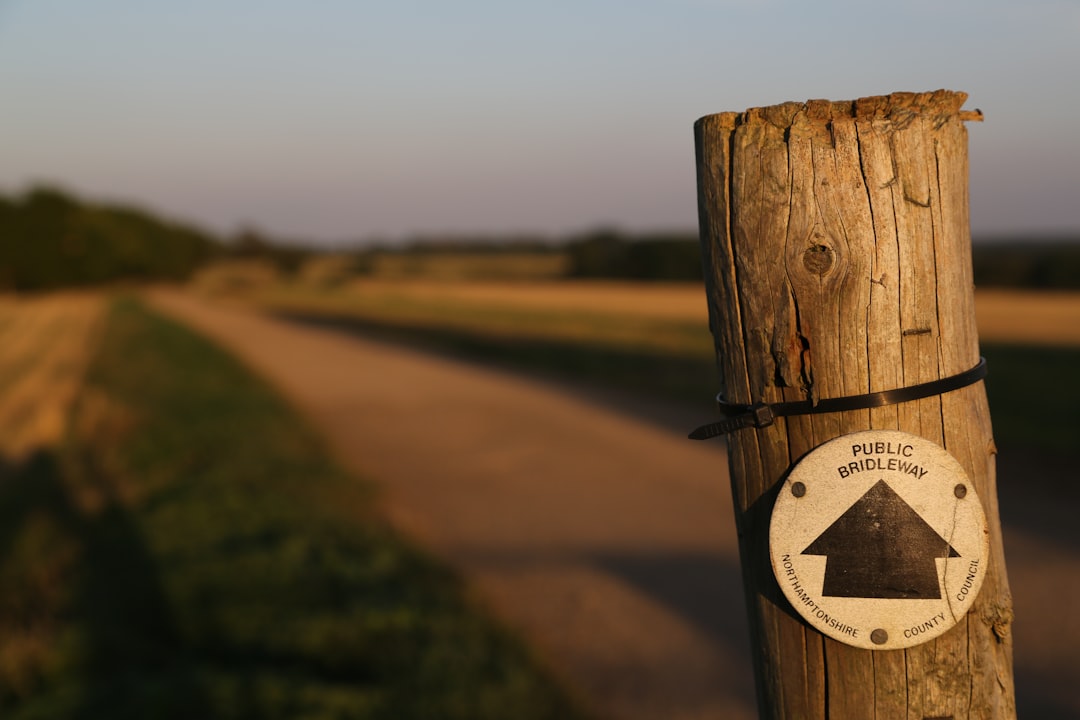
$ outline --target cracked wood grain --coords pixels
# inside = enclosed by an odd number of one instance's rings
[[[781,419],[768,428],[742,430],[729,437],[729,454],[761,715],[769,719],[1014,718],[1010,624],[1012,617],[998,515],[993,443],[984,387],[981,383],[942,396],[869,410]],[[707,116],[695,124],[701,236],[710,319],[726,399],[739,403],[834,397],[896,388],[960,373],[978,362],[970,255],[966,121],[981,120],[981,113],[961,110],[965,94],[940,90],[932,93],[899,93],[847,102],[809,101]],[[768,561],[768,527],[775,492],[792,465],[813,448],[839,435],[866,429],[896,429],[941,443],[963,466],[981,498],[991,531],[991,566],[979,597],[965,621],[931,642],[905,650],[869,652],[824,637],[801,621],[778,589]]]

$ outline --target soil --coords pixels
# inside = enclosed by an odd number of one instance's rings
[[[560,386],[321,329],[274,320],[243,309],[212,306],[180,292],[160,291],[151,296],[156,306],[214,338],[279,387],[325,435],[346,467],[378,484],[385,511],[397,526],[460,570],[479,601],[525,637],[542,661],[599,717],[628,719],[754,718],[753,685],[725,452],[721,444],[694,443],[669,428],[671,414],[656,424]],[[1016,610],[1016,668],[1020,716],[1051,718],[1080,717],[1080,700],[1074,690],[1080,683],[1080,614],[1071,600],[1080,593],[1080,550],[1073,531],[1051,536],[1035,520],[1054,496],[1025,494],[1003,480],[1002,509]],[[1075,479],[1074,463],[1031,458],[1013,468],[1004,463],[1000,475],[1060,472]],[[684,430],[703,418],[687,417]]]

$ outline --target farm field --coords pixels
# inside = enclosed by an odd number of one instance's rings
[[[362,278],[337,289],[321,290],[299,285],[283,284],[262,290],[253,296],[256,301],[272,309],[323,313],[406,327],[440,327],[496,336],[549,340],[635,349],[648,349],[673,355],[708,355],[711,347],[707,329],[707,313],[701,288],[690,284],[656,284],[609,282],[551,282],[541,283],[401,281]]]
[[[976,312],[981,342],[990,344],[1029,345],[1065,347],[1080,347],[1080,292],[1047,292],[996,290],[984,290],[976,292]]]
[[[83,294],[0,301],[0,699],[0,715],[6,718],[427,718],[576,717],[576,711],[517,641],[471,606],[457,578],[391,531],[374,509],[372,487],[345,474],[329,457],[323,443],[272,390],[211,344],[136,304]]]
[[[713,350],[700,290],[692,285],[595,282],[522,283],[455,283],[375,280],[364,279],[339,288],[322,289],[298,284],[275,284],[230,297],[234,301],[252,303],[276,315],[310,323],[327,324],[464,358],[479,359],[573,381],[582,381],[682,403],[710,412],[709,394],[701,391],[714,383]]]
[[[682,404],[708,414],[715,377],[713,349],[703,288],[695,284],[576,281],[526,283],[393,280],[363,278],[330,288],[291,283],[270,284],[232,298],[253,303],[283,317],[337,327],[450,354],[577,381],[583,381]],[[1070,369],[1080,362],[1080,293],[1048,293],[993,290],[976,292],[976,312],[982,347],[991,367],[988,389],[999,444],[1062,454],[1072,453],[1080,427],[1080,416],[1074,409],[1080,401],[1080,381]],[[1041,397],[1039,425],[1031,422],[1029,397]]]
[[[363,278],[332,289],[299,284],[279,283],[253,291],[249,297],[272,309],[317,312],[395,323],[405,326],[440,326],[636,347],[650,347],[683,354],[711,353],[704,289],[693,283],[641,283],[610,281],[510,282],[451,282]],[[1025,344],[1068,347],[1080,346],[1080,293],[1027,291],[990,289],[976,291],[976,312],[981,341],[992,344]]]
[[[0,299],[0,399],[0,456],[10,463],[24,461],[36,452],[53,447],[63,438],[70,409],[81,384],[82,373],[90,361],[104,318],[104,304],[98,296],[87,294],[60,294],[46,297],[37,302],[27,303],[7,298]]]

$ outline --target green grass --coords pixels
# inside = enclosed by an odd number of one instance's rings
[[[4,718],[568,718],[578,714],[520,643],[470,606],[456,577],[398,538],[373,513],[370,491],[334,466],[317,438],[273,392],[212,345],[128,300],[115,304],[62,451],[39,454],[0,483],[0,710]]]

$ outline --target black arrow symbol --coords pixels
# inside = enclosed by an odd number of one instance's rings
[[[959,553],[942,537],[884,481],[880,480],[846,511],[801,553],[805,555],[827,556],[823,596],[905,599],[941,599],[941,589],[935,560],[939,558],[960,557]]]

